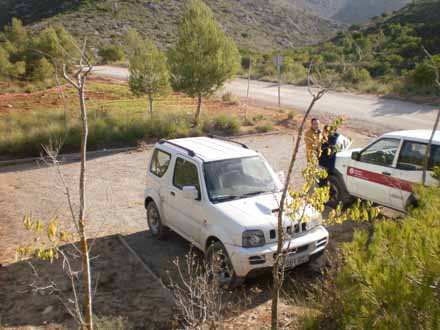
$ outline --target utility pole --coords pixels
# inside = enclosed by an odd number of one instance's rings
[[[247,113],[249,97],[250,88],[251,72],[252,62],[252,58],[250,55],[248,65],[248,81],[246,97],[246,103],[244,117],[245,123],[247,120]]]
[[[273,57],[273,61],[276,66],[277,70],[278,89],[278,108],[281,109],[281,66],[283,61],[283,57],[279,54],[277,54],[277,55]]]

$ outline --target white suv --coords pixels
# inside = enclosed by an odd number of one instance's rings
[[[264,158],[258,153],[237,142],[221,138],[207,137],[199,137],[170,140],[162,140],[155,145],[150,160],[145,191],[145,205],[150,232],[154,237],[161,238],[168,227],[203,251],[210,262],[215,262],[215,269],[220,280],[230,286],[237,286],[249,274],[272,267],[277,248],[277,217],[279,206],[281,182]],[[322,225],[322,215],[312,208],[306,207],[308,221],[300,224],[285,215],[283,224],[288,238],[284,246],[288,255],[286,263],[288,269],[307,262],[322,254],[328,243],[328,232]]]
[[[348,203],[352,196],[372,201],[378,204],[402,211],[406,211],[409,207],[417,204],[413,191],[413,184],[422,184],[422,178],[425,156],[432,131],[426,130],[413,130],[411,131],[401,131],[388,133],[373,141],[362,149],[354,149],[341,152],[336,155],[335,169],[330,173],[331,193],[331,204],[335,205],[339,202]],[[426,185],[433,185],[435,180],[432,176],[434,166],[440,166],[440,131],[436,131],[431,148],[426,179]]]

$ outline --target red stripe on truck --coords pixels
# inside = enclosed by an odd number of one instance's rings
[[[347,175],[353,177],[364,180],[376,183],[397,189],[404,190],[402,191],[412,192],[412,187],[413,183],[409,181],[403,180],[395,177],[384,175],[380,173],[373,172],[357,168],[351,167],[347,167]]]

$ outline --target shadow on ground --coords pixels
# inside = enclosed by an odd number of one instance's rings
[[[93,280],[96,285],[96,294],[94,298],[94,309],[96,316],[108,318],[122,317],[127,320],[137,329],[172,329],[173,320],[178,319],[178,313],[171,295],[149,274],[144,270],[139,262],[120,241],[116,235],[96,239],[93,244],[92,255]],[[38,329],[76,329],[75,323],[60,300],[60,296],[71,308],[72,288],[70,281],[63,270],[62,260],[58,260],[53,263],[32,259],[25,261],[20,261],[0,268],[0,313],[1,325],[8,329],[17,329],[21,327],[32,326]],[[122,237],[148,266],[168,284],[171,278],[178,280],[175,263],[176,257],[183,261],[186,255],[192,250],[190,244],[172,232],[168,233],[165,240],[158,241],[147,230]],[[267,302],[270,298],[271,274],[264,274],[256,278],[247,280],[243,287],[234,291],[229,298],[240,304],[232,314],[238,314]],[[303,266],[289,272],[289,284],[293,281],[300,283],[316,279],[321,275],[307,266]],[[62,248],[71,256],[72,263],[78,271],[81,267],[79,258],[75,258],[76,251],[69,244]]]

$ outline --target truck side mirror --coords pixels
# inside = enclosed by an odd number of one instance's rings
[[[196,187],[194,186],[185,186],[182,188],[183,196],[184,198],[190,200],[198,200],[199,198],[199,193]]]
[[[359,151],[354,151],[353,153],[352,151],[351,157],[353,160],[358,161],[360,160],[360,157],[361,155]]]

